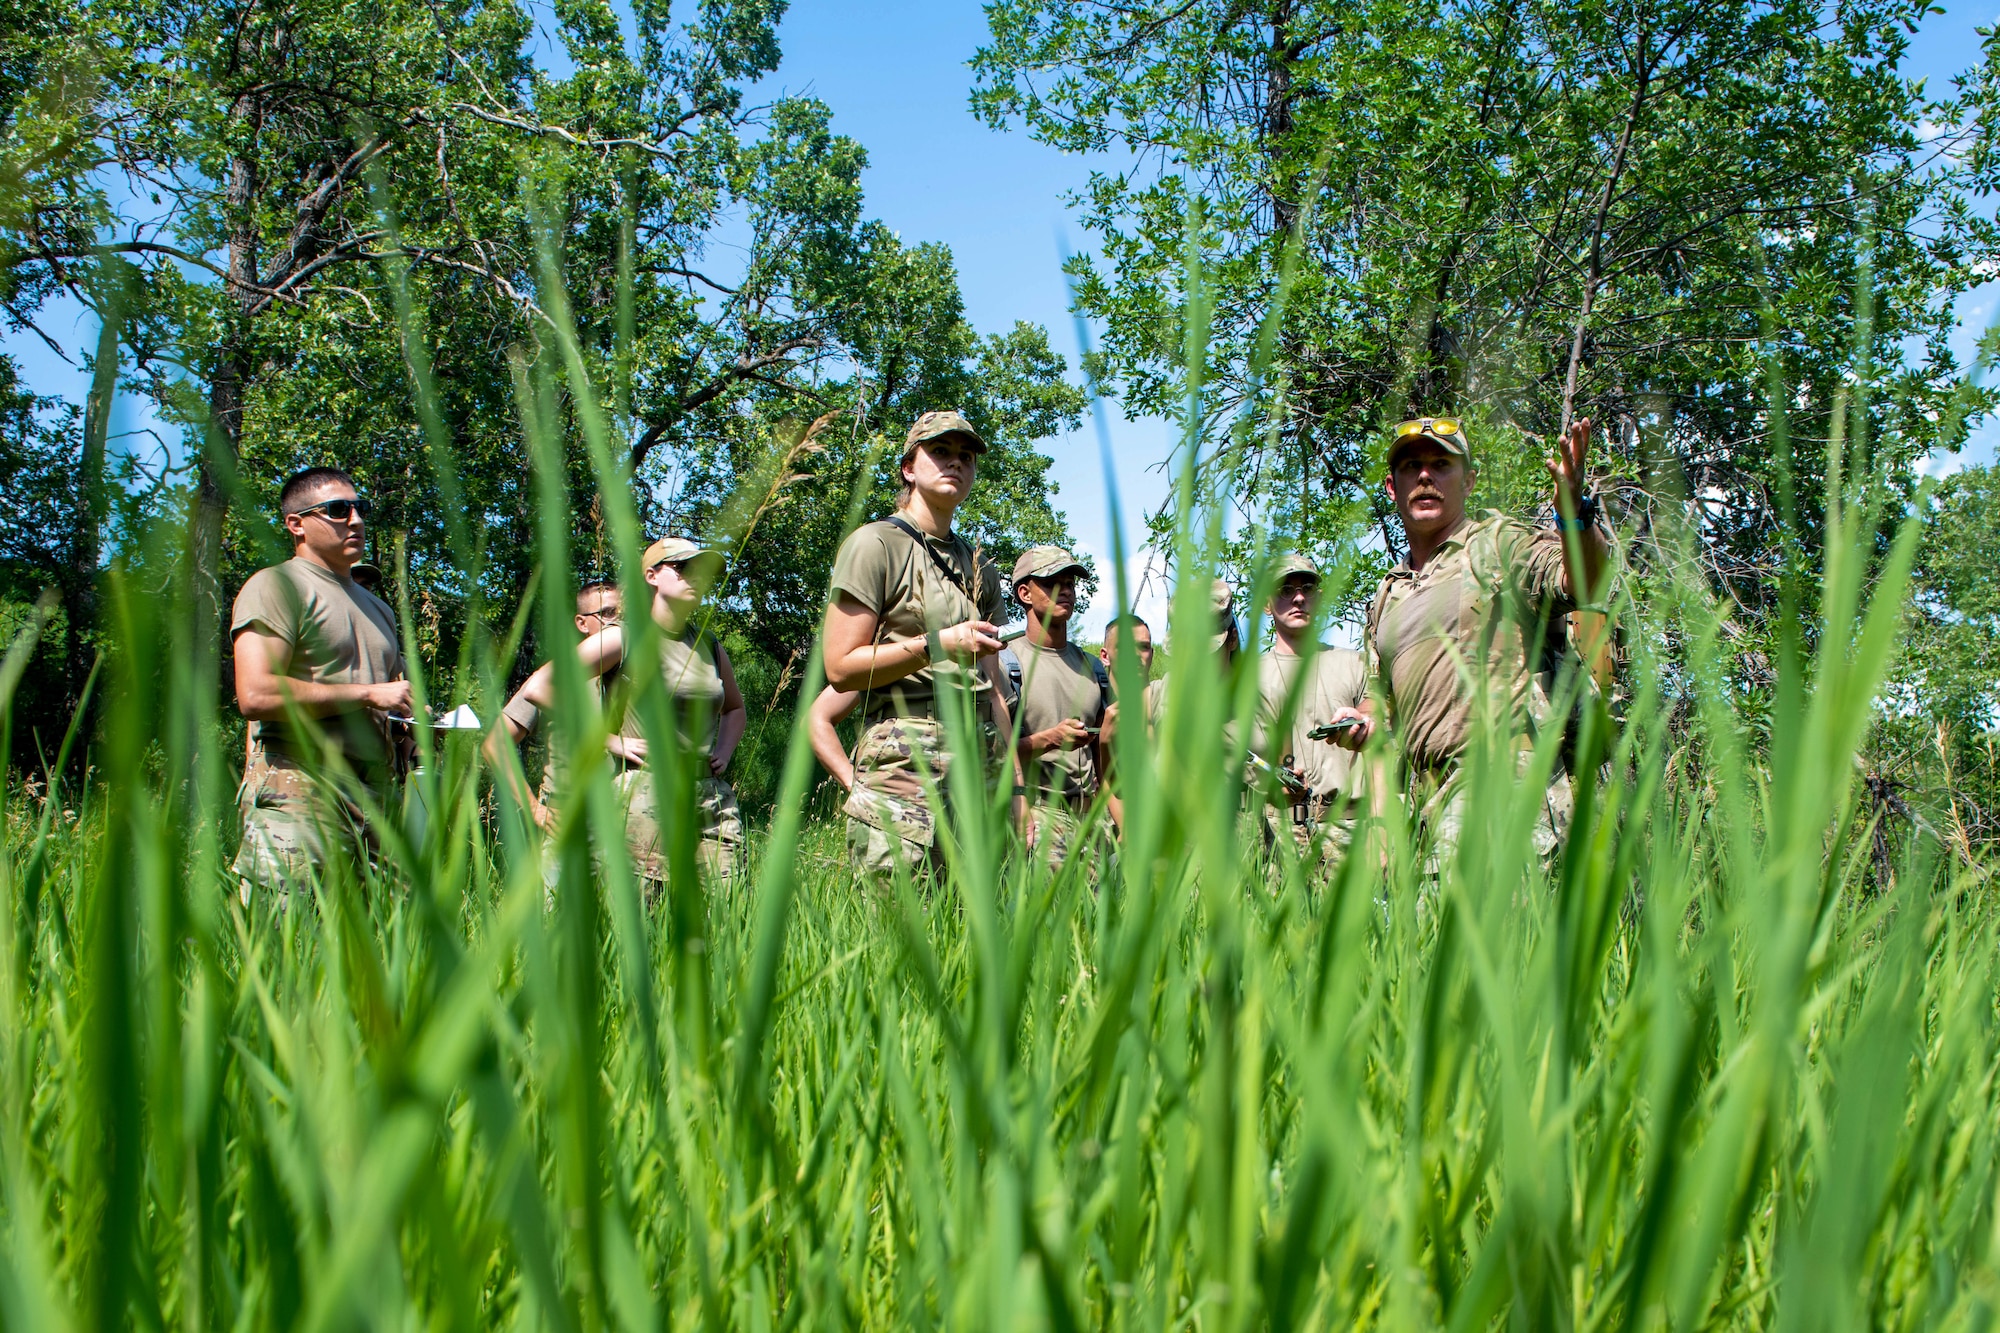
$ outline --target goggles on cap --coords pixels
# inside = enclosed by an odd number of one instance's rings
[[[1442,417],[1423,417],[1403,421],[1394,426],[1393,437],[1398,440],[1420,435],[1456,436],[1462,442],[1464,438],[1460,423],[1456,418]]]

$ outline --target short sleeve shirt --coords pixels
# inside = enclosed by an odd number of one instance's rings
[[[1321,647],[1311,660],[1310,677],[1300,689],[1289,732],[1284,737],[1274,738],[1268,732],[1279,716],[1305,664],[1305,658],[1272,648],[1260,660],[1259,752],[1274,762],[1286,762],[1303,774],[1314,795],[1322,798],[1341,791],[1350,793],[1355,754],[1328,741],[1309,739],[1307,732],[1331,720],[1337,709],[1358,707],[1367,695],[1366,669],[1361,654],[1351,650]]]
[[[667,693],[675,702],[675,717],[682,745],[705,758],[712,753],[719,731],[719,721],[724,689],[712,637],[690,628],[680,634],[663,637],[660,643],[660,666]],[[643,723],[635,711],[626,708],[619,720],[619,733],[629,738],[644,739]]]
[[[851,596],[878,617],[877,643],[911,639],[972,619],[999,620],[1002,586],[996,565],[978,554],[959,533],[942,540],[919,534],[915,539],[891,522],[879,521],[864,525],[849,536],[837,553],[831,583],[833,593]],[[929,665],[911,675],[868,692],[862,705],[870,718],[896,711],[911,716],[930,716],[937,683],[944,678],[962,682],[976,694],[990,688],[981,671],[948,661]]]
[[[1515,733],[1526,734],[1547,717],[1555,673],[1567,643],[1567,614],[1576,607],[1564,587],[1564,553],[1560,536],[1495,512],[1462,526],[1418,572],[1402,563],[1385,576],[1370,610],[1366,645],[1367,667],[1388,702],[1391,721],[1413,766],[1433,767],[1457,760],[1467,745],[1480,678],[1495,692]]]
[[[315,562],[296,557],[253,574],[236,597],[231,616],[231,638],[251,628],[284,641],[289,649],[287,677],[327,684],[372,684],[402,679],[406,672],[394,613],[380,598]],[[390,754],[387,737],[376,715],[359,704],[318,718],[318,725],[356,771],[385,765]],[[310,738],[295,734],[288,721],[251,722],[252,758],[293,762],[317,750]]]
[[[1021,665],[1021,694],[1016,706],[1022,735],[1047,730],[1067,719],[1078,719],[1093,730],[1101,727],[1106,699],[1088,658],[1072,643],[1060,649],[1031,645],[1024,637],[1012,646]],[[1096,791],[1097,775],[1093,746],[1086,744],[1073,749],[1047,751],[1032,758],[1026,782],[1044,796],[1077,801],[1088,800]]]

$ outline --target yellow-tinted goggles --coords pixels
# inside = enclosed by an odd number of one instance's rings
[[[1394,429],[1394,437],[1399,439],[1422,434],[1463,437],[1459,421],[1454,418],[1424,417],[1402,421]]]
[[[1392,461],[1402,443],[1414,438],[1425,437],[1436,439],[1451,453],[1466,461],[1469,467],[1470,453],[1469,442],[1458,419],[1449,417],[1422,417],[1402,421],[1395,426],[1388,447],[1388,454]]]

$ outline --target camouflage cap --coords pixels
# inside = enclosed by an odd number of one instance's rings
[[[642,568],[649,571],[664,563],[678,564],[704,557],[711,561],[720,561],[720,554],[706,548],[689,538],[670,536],[655,540],[645,551]]]
[[[1069,570],[1086,573],[1088,569],[1066,549],[1059,546],[1046,544],[1032,547],[1023,553],[1015,563],[1009,582],[1010,588],[1029,578],[1047,579]]]
[[[958,410],[939,410],[924,413],[915,422],[908,433],[903,457],[906,462],[921,444],[931,440],[954,435],[960,437],[975,454],[987,452],[988,445]]]
[[[1226,580],[1218,578],[1213,583],[1211,593],[1211,603],[1218,619],[1218,631],[1213,635],[1212,646],[1219,651],[1231,635],[1238,630],[1233,612],[1233,590]]]
[[[1321,581],[1322,576],[1315,563],[1307,556],[1301,553],[1291,552],[1280,557],[1275,563],[1274,570],[1276,585],[1281,586],[1288,579],[1298,575],[1310,578],[1315,584]]]
[[[1460,458],[1469,466],[1471,462],[1469,440],[1459,419],[1447,416],[1431,417],[1427,416],[1401,421],[1391,431],[1386,457],[1392,465],[1398,452],[1407,445],[1423,439],[1434,442],[1448,454]]]

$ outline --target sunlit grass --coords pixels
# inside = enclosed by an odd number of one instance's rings
[[[1503,737],[1473,748],[1466,841],[1437,880],[1393,805],[1325,880],[1246,839],[1239,779],[1256,687],[1194,646],[1178,650],[1155,760],[1140,727],[1119,734],[1128,836],[1101,874],[1040,875],[1010,845],[1002,794],[961,788],[946,881],[873,893],[847,869],[840,827],[801,818],[812,763],[799,728],[748,875],[725,890],[697,878],[689,825],[675,824],[668,891],[649,909],[623,856],[599,723],[574,664],[559,672],[555,733],[573,756],[559,830],[546,850],[466,739],[427,755],[433,817],[419,842],[385,811],[382,864],[278,901],[234,898],[229,764],[175,530],[157,530],[110,575],[115,647],[90,786],[7,787],[2,894],[13,930],[0,973],[0,1315],[13,1328],[1491,1327],[1538,1329],[1988,1327],[2000,1292],[1995,913],[1984,872],[1917,840],[1881,875],[1851,773],[1896,633],[1911,533],[1883,560],[1867,542],[1878,518],[1833,494],[1815,642],[1790,625],[1765,750],[1751,747],[1699,587],[1630,607],[1634,693],[1617,724],[1595,703],[1581,709],[1587,772],[1567,852],[1545,873],[1523,821],[1561,742],[1549,729],[1524,780]],[[595,412],[584,352],[561,340],[555,357],[517,363],[523,439],[539,480],[544,642],[564,642],[568,530],[557,443],[573,424],[598,470],[619,548],[641,549],[611,420]],[[1222,517],[1189,486],[1176,522],[1177,624],[1202,626]],[[459,677],[490,711],[511,645],[476,643]],[[672,753],[670,705],[656,690],[637,701],[655,755]],[[126,568],[183,569],[168,596],[139,592]],[[659,777],[670,809],[688,776],[670,762]]]

